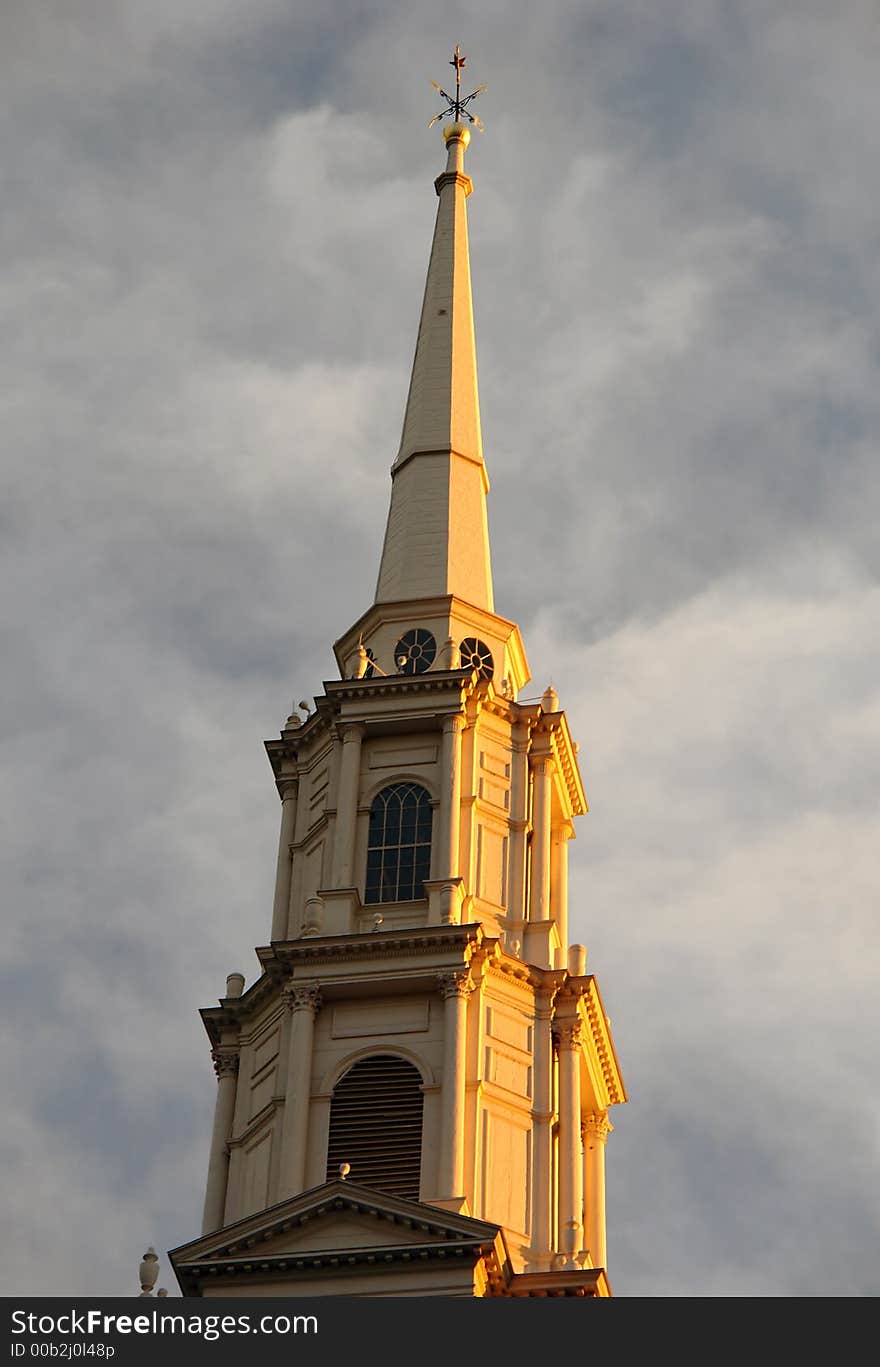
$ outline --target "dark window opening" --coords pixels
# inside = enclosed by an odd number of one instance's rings
[[[365,893],[365,903],[408,901],[424,898],[424,880],[429,878],[432,828],[432,811],[429,794],[424,788],[412,783],[399,783],[383,789],[373,801],[370,812]]]
[[[347,1179],[406,1199],[419,1200],[423,1110],[422,1080],[418,1069],[409,1061],[393,1055],[377,1054],[359,1060],[342,1077],[334,1088],[330,1110],[327,1168],[327,1181],[339,1177],[341,1164],[348,1164]]]

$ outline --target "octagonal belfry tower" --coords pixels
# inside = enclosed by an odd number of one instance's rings
[[[494,610],[468,252],[466,201],[473,187],[463,165],[470,134],[460,117],[445,127],[447,165],[435,181],[439,204],[375,599],[333,646],[341,678],[327,683],[305,720],[295,713],[266,747],[281,801],[281,826],[270,943],[257,951],[261,973],[250,986],[232,973],[220,1004],[202,1011],[219,1082],[201,1237],[170,1254],[186,1295],[322,1295],[607,1296],[604,1153],[611,1107],[626,1100],[607,1017],[583,947],[568,944],[567,852],[575,818],[587,811],[575,744],[552,686],[536,701],[517,701],[530,676],[519,628]]]

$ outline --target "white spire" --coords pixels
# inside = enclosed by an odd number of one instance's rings
[[[485,495],[489,488],[482,451],[465,201],[473,186],[464,171],[464,154],[471,132],[459,122],[443,130],[448,150],[447,167],[435,182],[439,203],[400,447],[392,472],[392,495],[375,601],[379,602],[453,594],[487,611],[494,611]]]

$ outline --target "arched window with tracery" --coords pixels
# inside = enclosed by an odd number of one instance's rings
[[[432,807],[429,793],[418,784],[406,782],[393,784],[383,789],[373,800],[370,813],[365,893],[365,903],[409,901],[425,897],[423,882],[429,878],[432,828]]]
[[[341,1165],[348,1164],[347,1178],[393,1195],[413,1200],[419,1200],[423,1112],[422,1077],[413,1063],[396,1055],[376,1054],[362,1058],[342,1075],[333,1090],[330,1111],[326,1177],[329,1181],[339,1176]]]

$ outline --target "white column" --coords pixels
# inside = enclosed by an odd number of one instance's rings
[[[607,1137],[613,1128],[605,1112],[585,1115],[582,1128],[583,1148],[584,1219],[584,1246],[589,1250],[594,1267],[607,1267],[605,1203],[605,1148]]]
[[[273,941],[287,939],[289,934],[288,921],[291,885],[292,857],[290,847],[294,839],[298,789],[298,781],[294,779],[281,784],[282,807],[271,937]]]
[[[532,760],[533,778],[533,798],[530,901],[529,916],[532,921],[545,921],[550,919],[550,864],[551,842],[551,791],[553,760],[548,757],[537,757]]]
[[[467,1023],[467,1003],[472,987],[468,969],[457,969],[438,974],[438,980],[445,999],[444,1026],[444,1058],[441,1091],[442,1124],[437,1179],[439,1199],[451,1199],[464,1195],[464,1150]]]
[[[239,1058],[238,1051],[226,1048],[213,1050],[212,1056],[218,1081],[206,1192],[203,1213],[202,1233],[206,1234],[222,1227],[224,1220],[229,1158],[227,1144],[231,1135],[236,1097]]]
[[[556,923],[561,945],[561,967],[567,963],[568,938],[568,842],[573,832],[570,822],[552,828],[551,851],[551,914]]]
[[[582,1246],[582,1209],[583,1205],[582,1180],[580,1078],[581,1040],[581,1022],[557,1022],[559,1049],[559,1205],[558,1209],[559,1249],[569,1266],[575,1264],[576,1255]]]
[[[356,820],[360,782],[361,744],[365,728],[359,724],[347,724],[342,729],[342,753],[340,766],[335,837],[335,888],[349,888],[352,883]]]
[[[281,1199],[298,1193],[305,1189],[305,1173],[310,1102],[314,1021],[321,1004],[320,990],[316,983],[291,985],[283,990],[282,997],[291,1015],[288,1049],[288,1057],[282,1132],[282,1147],[279,1182]]]
[[[443,833],[441,863],[437,873],[439,878],[454,878],[460,876],[461,739],[466,720],[460,713],[444,718],[441,763],[441,808]]]
[[[534,1159],[532,1205],[533,1213],[532,1246],[535,1262],[547,1267],[552,1247],[553,1166],[552,1143],[553,1101],[553,1047],[551,1029],[551,1001],[545,994],[536,1000],[534,1060]]]
[[[508,889],[508,936],[505,947],[510,948],[510,941],[517,939],[522,945],[522,929],[526,914],[526,834],[528,822],[528,726],[520,721],[512,729],[511,789],[510,796],[510,847]]]

